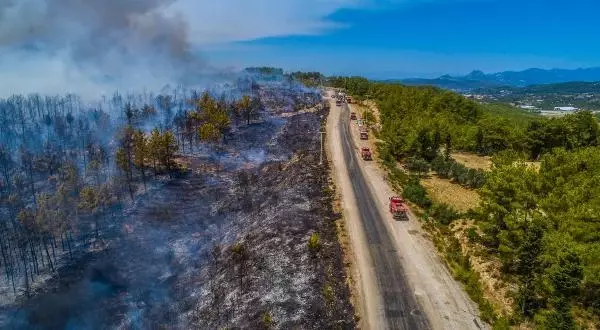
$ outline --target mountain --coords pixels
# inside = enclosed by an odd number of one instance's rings
[[[594,82],[582,82],[576,81],[574,82],[569,82],[550,84],[531,85],[524,87],[517,87],[507,86],[488,88],[481,88],[472,90],[476,94],[488,94],[492,95],[497,94],[507,94],[508,92],[512,95],[565,95],[588,94],[600,94],[600,81]]]
[[[483,80],[473,79],[469,76],[459,77],[454,77],[447,75],[445,75],[438,78],[432,79],[412,78],[400,80],[387,80],[387,82],[398,82],[409,85],[421,86],[422,85],[430,85],[437,86],[441,88],[456,90],[468,90],[480,88],[488,88],[501,86],[499,84]]]
[[[594,68],[583,68],[571,70],[567,69],[552,69],[548,70],[544,69],[533,68],[522,71],[509,71],[487,74],[481,71],[476,70],[464,76],[455,76],[446,75],[433,79],[423,79],[413,78],[400,80],[399,82],[410,85],[433,85],[442,88],[461,90],[469,90],[479,88],[484,88],[504,86],[523,87],[533,85],[537,85],[561,83],[574,81],[583,82],[589,82],[600,81],[600,67]]]

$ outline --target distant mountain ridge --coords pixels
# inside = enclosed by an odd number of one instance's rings
[[[522,71],[509,71],[487,74],[479,70],[473,71],[467,75],[463,76],[456,76],[444,75],[434,79],[428,79],[412,78],[392,81],[399,82],[410,85],[432,85],[448,89],[467,90],[502,86],[523,87],[534,85],[552,84],[577,81],[580,82],[591,82],[600,81],[600,67],[593,68],[567,69],[543,69],[533,68]]]

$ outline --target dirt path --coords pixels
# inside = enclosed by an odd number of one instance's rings
[[[418,302],[419,307],[416,311],[423,310],[429,322],[429,326],[435,329],[478,329],[487,327],[480,319],[475,305],[466,294],[459,283],[455,281],[437,254],[434,246],[426,237],[417,218],[411,212],[409,221],[395,221],[387,212],[388,197],[394,194],[385,179],[385,172],[374,162],[365,162],[359,160],[360,169],[359,173],[368,184],[367,194],[372,195],[376,211],[381,219],[387,235],[392,238],[393,252],[399,264],[394,272],[404,275],[400,278],[405,280],[411,291],[400,293],[406,296],[413,296]],[[360,301],[364,304],[358,308],[364,319],[363,328],[379,329],[386,327],[395,328],[382,308],[386,295],[387,286],[381,286],[373,259],[369,257],[371,248],[364,237],[368,231],[367,224],[361,229],[361,215],[357,207],[355,190],[348,171],[352,164],[346,164],[341,146],[345,143],[342,132],[346,128],[349,111],[345,106],[341,108],[332,103],[332,110],[328,119],[328,144],[332,157],[338,185],[343,196],[344,208],[355,253],[358,261],[356,266],[362,295]],[[356,127],[353,122],[349,128],[351,137],[349,142],[354,150],[354,159],[358,159],[357,146],[361,146]],[[403,314],[415,313],[414,310],[403,310]]]

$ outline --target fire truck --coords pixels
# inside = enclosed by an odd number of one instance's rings
[[[389,210],[392,215],[395,219],[408,219],[408,207],[406,203],[402,197],[398,196],[393,196],[389,198],[390,202],[389,203]]]
[[[369,148],[367,147],[362,147],[361,150],[361,156],[363,160],[372,160],[372,154]]]

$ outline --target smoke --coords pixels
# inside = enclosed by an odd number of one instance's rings
[[[206,60],[193,51],[188,36],[188,23],[176,12],[168,9],[175,2],[171,0],[110,0],[96,1],[74,0],[1,0],[0,5],[0,71],[6,73],[0,83],[0,94],[41,92],[46,93],[56,93],[73,92],[98,95],[101,91],[147,87],[156,90],[169,83],[173,84],[196,82],[197,77],[212,71]]]

